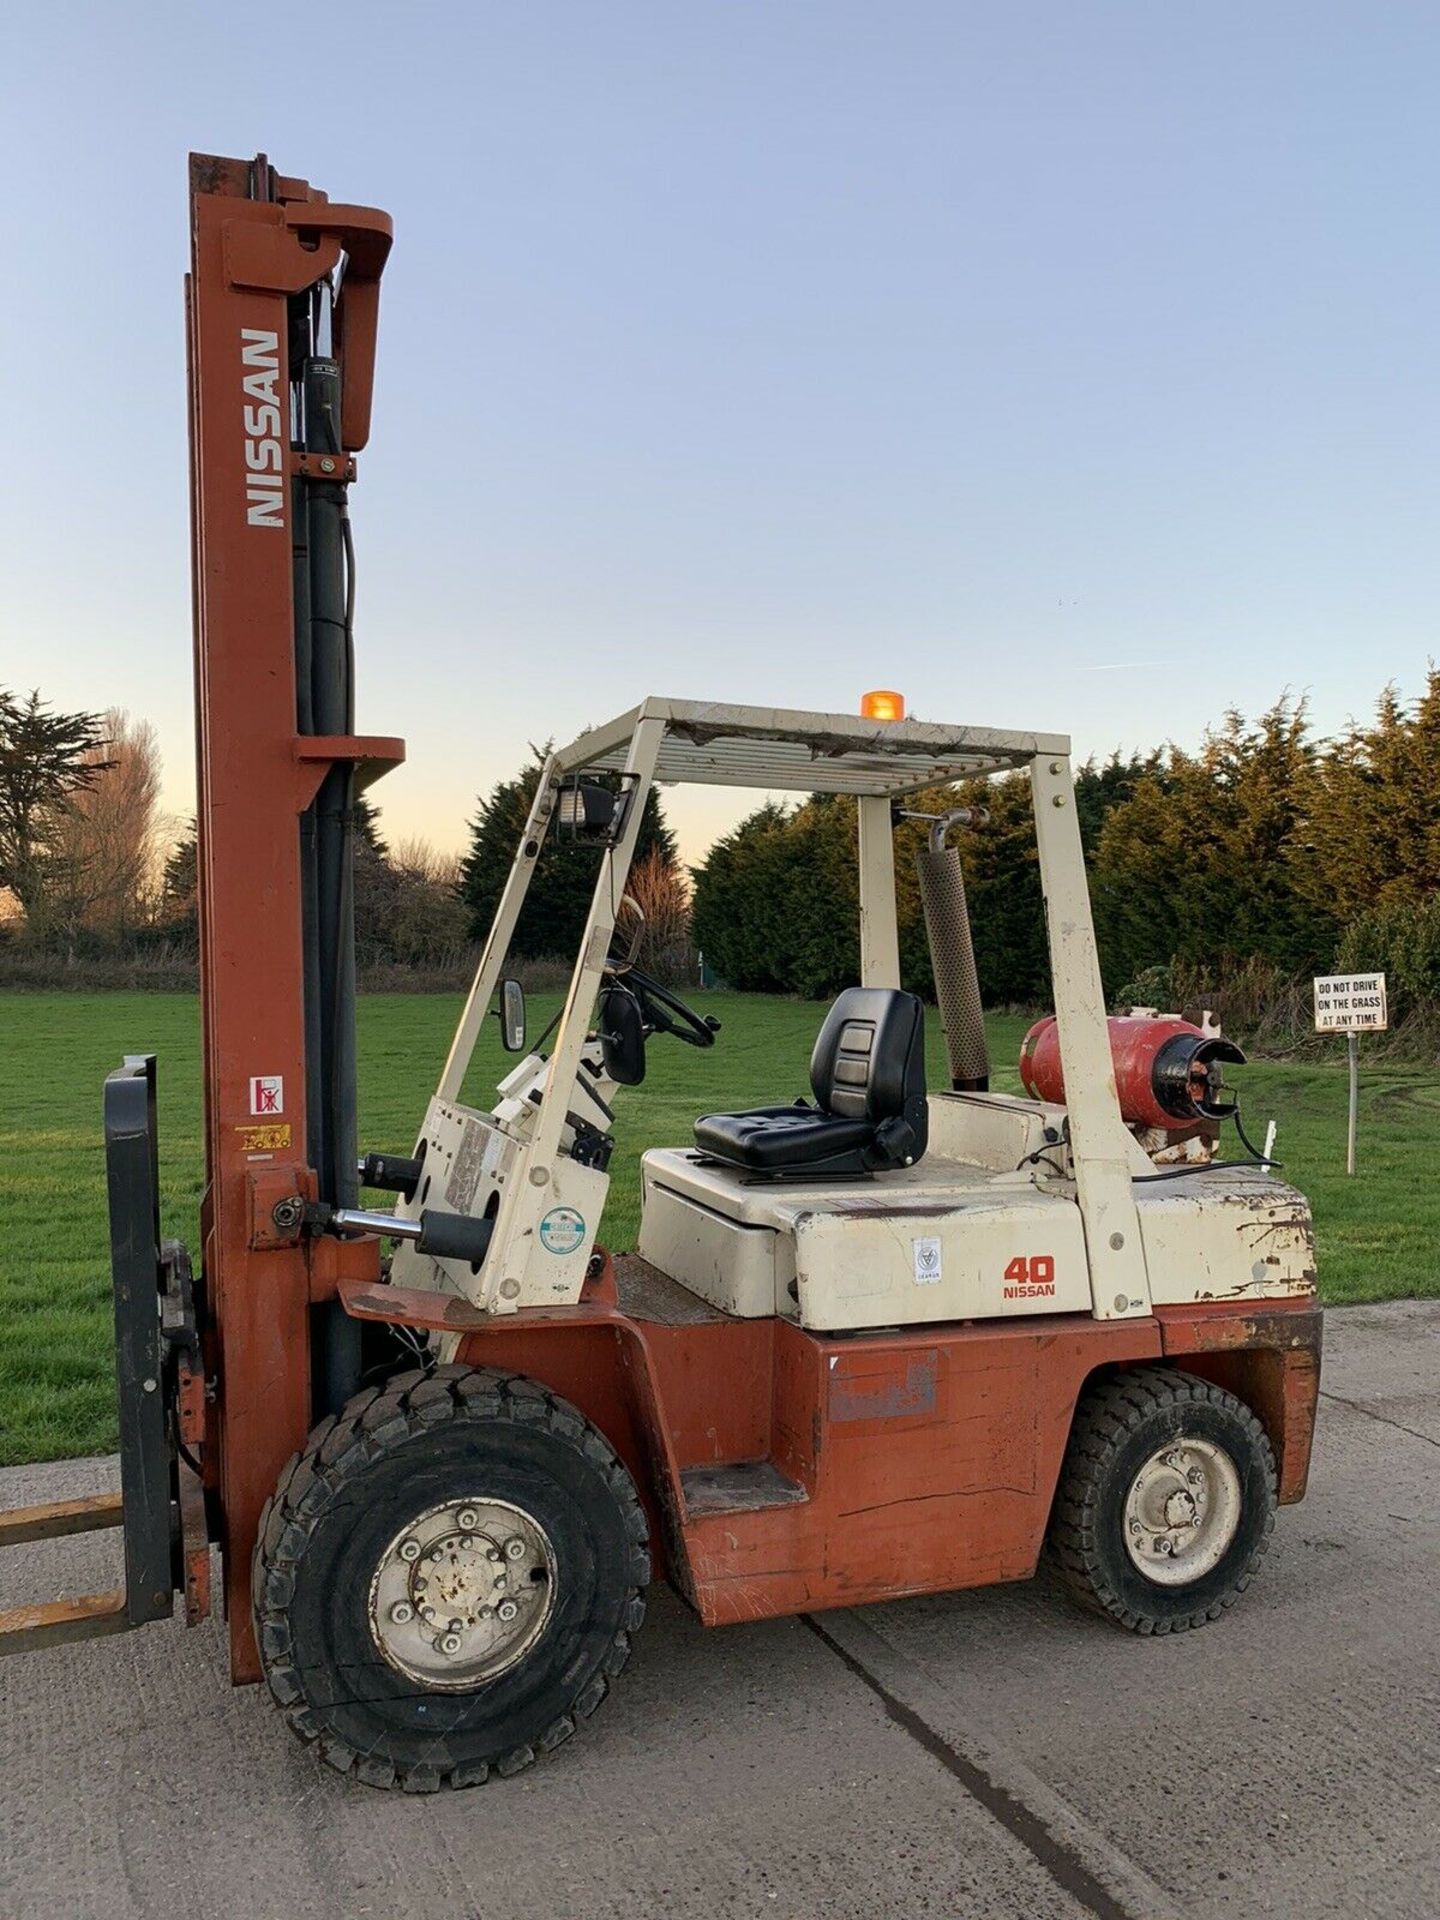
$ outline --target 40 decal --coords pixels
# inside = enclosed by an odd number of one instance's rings
[[[1055,1258],[1048,1254],[1032,1255],[1018,1255],[1012,1258],[1004,1270],[1003,1297],[1008,1300],[1052,1296],[1055,1291]]]

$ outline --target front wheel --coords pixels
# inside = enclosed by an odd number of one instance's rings
[[[482,1783],[492,1771],[513,1774],[562,1741],[596,1708],[629,1656],[631,1637],[643,1621],[649,1569],[645,1517],[632,1480],[606,1440],[576,1409],[533,1381],[488,1370],[445,1365],[430,1375],[412,1371],[353,1399],[339,1416],[321,1423],[287,1467],[262,1520],[253,1569],[254,1623],[267,1680],[292,1729],[336,1768],[374,1786],[420,1791]]]
[[[1062,1574],[1079,1599],[1134,1632],[1176,1632],[1217,1618],[1248,1585],[1268,1544],[1276,1506],[1276,1467],[1268,1436],[1254,1413],[1233,1394],[1196,1376],[1164,1368],[1135,1368],[1103,1379],[1081,1396],[1051,1521],[1050,1547]]]

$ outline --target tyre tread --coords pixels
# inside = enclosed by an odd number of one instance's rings
[[[291,1730],[336,1771],[369,1785],[416,1793],[479,1785],[493,1776],[511,1777],[574,1734],[578,1720],[591,1717],[629,1660],[632,1635],[644,1619],[649,1575],[648,1522],[630,1474],[601,1433],[575,1408],[539,1383],[519,1375],[449,1363],[428,1372],[413,1368],[359,1394],[336,1416],[326,1416],[283,1470],[261,1518],[253,1560],[254,1618],[269,1689]],[[534,1745],[521,1745],[489,1763],[459,1762],[446,1766],[358,1752],[334,1733],[306,1696],[295,1661],[287,1611],[298,1563],[322,1516],[353,1473],[390,1448],[451,1421],[481,1419],[547,1429],[579,1449],[598,1467],[619,1505],[633,1550],[629,1571],[631,1586],[618,1628],[596,1671],[585,1679],[566,1710]]]
[[[1139,1366],[1100,1379],[1087,1389],[1078,1403],[1053,1509],[1048,1539],[1051,1558],[1069,1590],[1082,1605],[1143,1636],[1187,1631],[1219,1618],[1250,1584],[1269,1543],[1274,1524],[1275,1460],[1266,1430],[1252,1409],[1226,1389],[1176,1368]],[[1101,1480],[1107,1463],[1145,1421],[1165,1411],[1203,1403],[1238,1419],[1266,1466],[1271,1496],[1264,1528],[1247,1562],[1237,1570],[1224,1593],[1188,1613],[1167,1618],[1134,1610],[1109,1587],[1096,1546],[1101,1519]]]

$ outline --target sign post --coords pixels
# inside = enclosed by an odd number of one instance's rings
[[[1388,1027],[1386,980],[1383,973],[1324,976],[1314,978],[1315,1030],[1321,1033],[1346,1033],[1349,1081],[1347,1144],[1347,1175],[1354,1175],[1356,1168],[1356,1141],[1358,1114],[1358,1038],[1361,1031],[1385,1031]]]

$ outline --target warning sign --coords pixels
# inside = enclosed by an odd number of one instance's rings
[[[927,1237],[912,1238],[912,1249],[914,1280],[916,1285],[931,1285],[940,1283],[943,1276],[942,1243],[940,1237]]]
[[[582,1246],[586,1233],[586,1224],[582,1215],[574,1208],[563,1206],[550,1210],[542,1219],[539,1226],[539,1237],[546,1250],[557,1255],[570,1255]]]
[[[1314,978],[1315,1028],[1317,1032],[1341,1033],[1388,1030],[1386,977],[1382,972],[1341,976],[1323,976]]]
[[[250,1077],[250,1113],[255,1116],[275,1116],[284,1112],[284,1090],[283,1075],[261,1075]]]

